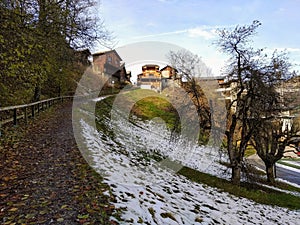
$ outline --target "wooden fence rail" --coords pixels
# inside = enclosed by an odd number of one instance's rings
[[[28,104],[13,106],[4,107],[0,108],[0,137],[1,135],[1,129],[2,125],[12,122],[14,126],[18,124],[18,120],[19,121],[23,119],[27,124],[28,118],[34,118],[37,112],[38,113],[46,109],[57,103],[62,102],[66,99],[72,99],[75,97],[71,96],[64,96],[60,97],[52,98],[32,103]]]
[[[12,106],[4,107],[0,108],[0,136],[1,138],[2,125],[12,122],[14,126],[16,126],[20,120],[24,119],[25,124],[26,123],[28,122],[28,118],[34,118],[37,112],[38,113],[46,109],[57,103],[62,102],[66,99],[71,99],[82,100],[86,101],[87,100],[91,100],[91,98],[96,98],[99,94],[100,92],[100,96],[107,95],[115,94],[119,92],[121,90],[117,89],[115,89],[111,88],[113,89],[108,89],[96,90],[92,92],[74,96],[64,96],[53,98],[48,99],[32,103],[21,105]]]

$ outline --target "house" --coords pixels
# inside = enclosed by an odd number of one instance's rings
[[[300,111],[300,99],[299,95],[300,89],[300,76],[296,76],[284,82],[282,82],[276,86],[276,90],[284,100],[286,105],[284,110],[283,108],[280,114],[276,116],[282,124],[282,131],[291,130],[295,118],[299,120],[300,116],[299,117]],[[219,87],[217,91],[222,93],[227,105],[233,102],[237,97],[237,81],[235,80],[225,81],[227,80],[221,77],[218,81]],[[236,109],[236,101],[231,106],[234,113]],[[244,92],[248,92],[245,89]]]
[[[295,76],[280,84],[277,88],[277,90],[284,99],[287,99],[288,103],[288,107],[291,109],[293,109],[294,113],[299,114],[300,110],[300,94],[299,96],[300,90],[300,76]]]
[[[161,82],[162,79],[161,72],[158,65],[151,64],[147,64],[147,65],[142,66],[142,73],[137,75],[137,85],[144,89],[153,89],[159,91],[163,90],[162,89]]]
[[[219,87],[216,91],[221,93],[225,100],[225,102],[227,106],[233,102],[236,99],[237,95],[237,81],[233,79],[234,80],[227,80],[226,77],[222,76],[218,77],[216,77]],[[236,110],[236,103],[233,103],[231,107],[234,113]]]
[[[164,67],[160,70],[162,75],[162,78],[170,79],[173,78],[171,79],[176,79],[177,77],[177,73],[178,73],[177,69],[174,68],[168,65]]]
[[[110,83],[125,83],[130,82],[131,73],[126,71],[125,64],[122,60],[122,59],[116,51],[117,50],[110,50],[108,51],[100,52],[92,54],[93,60],[93,70],[96,74],[101,75],[101,76],[106,75],[110,76]]]
[[[280,93],[281,97],[285,100],[286,107],[286,111],[282,112],[281,116],[281,120],[283,123],[283,130],[287,129],[291,130],[294,119],[299,120],[300,108],[300,94],[299,96],[300,90],[300,76],[295,76],[282,83],[276,87],[277,92]]]
[[[143,66],[142,67],[142,73],[137,76],[137,85],[142,88],[145,89],[152,89],[157,91],[161,91],[167,86],[169,82],[172,82],[172,78],[174,80],[177,76],[177,70],[168,65],[162,68],[162,69],[157,65],[151,64],[147,64]]]

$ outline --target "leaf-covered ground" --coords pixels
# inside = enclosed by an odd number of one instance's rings
[[[107,185],[102,182],[102,178],[90,168],[81,155],[76,145],[72,129],[71,110],[72,104],[69,102],[51,109],[47,112],[42,113],[38,118],[27,126],[20,126],[11,131],[7,131],[5,135],[0,141],[0,224],[116,224],[110,220],[110,215],[115,211],[114,207],[111,203],[114,199]]]

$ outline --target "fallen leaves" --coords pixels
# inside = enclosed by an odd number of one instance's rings
[[[28,194],[24,194],[24,196],[20,199],[24,201],[25,200],[27,200],[30,195]]]
[[[12,208],[11,208],[7,211],[11,212],[14,212],[18,210],[18,208],[14,207]]]
[[[59,218],[55,221],[59,222],[63,222],[64,220],[64,218]]]
[[[77,215],[77,218],[80,219],[86,219],[90,216],[88,215],[90,214],[80,215],[81,214]]]
[[[72,133],[71,112],[71,104],[61,106],[52,113],[47,113],[25,129],[20,126],[19,134],[13,134],[11,138],[6,137],[6,141],[0,140],[0,224],[44,224],[48,223],[75,224],[117,224],[116,222],[110,221],[110,217],[115,210],[115,206],[111,204],[114,200],[108,185],[102,183],[102,178],[92,169],[88,165],[81,155],[77,147]],[[13,131],[18,132],[18,129]]]

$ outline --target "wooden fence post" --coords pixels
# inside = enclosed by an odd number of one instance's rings
[[[16,127],[17,123],[17,109],[14,109],[13,112],[13,123]]]
[[[27,107],[24,107],[24,120],[26,125],[28,122],[28,116],[27,111]]]
[[[36,117],[35,116],[35,106],[33,104],[31,108],[32,112],[32,118]]]

